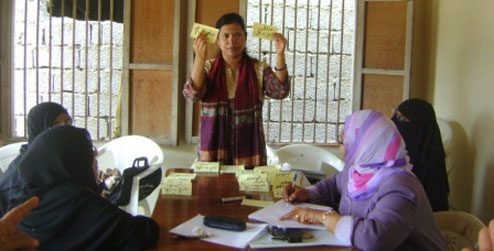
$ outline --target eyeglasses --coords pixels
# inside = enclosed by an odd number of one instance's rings
[[[340,134],[337,140],[337,142],[339,145],[343,145],[344,143],[344,139],[343,134]]]

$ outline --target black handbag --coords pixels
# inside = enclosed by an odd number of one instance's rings
[[[132,184],[134,176],[144,171],[150,167],[148,163],[148,159],[145,157],[138,157],[133,162],[132,167],[124,169],[122,176],[119,182],[108,198],[111,203],[118,206],[123,206],[129,204],[130,201]],[[139,180],[139,201],[145,198],[155,190],[159,185],[161,181],[162,174],[161,167],[149,175]]]

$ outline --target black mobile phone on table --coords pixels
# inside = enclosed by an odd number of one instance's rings
[[[203,218],[203,223],[204,225],[209,227],[227,230],[234,231],[242,231],[246,229],[246,224],[244,220],[235,218],[221,216],[215,215],[208,215]]]

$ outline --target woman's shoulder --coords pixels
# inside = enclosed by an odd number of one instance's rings
[[[390,176],[385,181],[381,183],[378,189],[377,193],[384,195],[395,193],[398,193],[414,201],[417,199],[417,195],[420,194],[421,185],[417,178],[411,173],[407,172],[398,173]]]

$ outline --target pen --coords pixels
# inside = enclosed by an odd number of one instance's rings
[[[245,197],[246,196],[237,196],[235,197],[230,197],[222,198],[221,200],[223,203],[230,202],[242,201]]]
[[[292,194],[294,191],[297,177],[297,173],[295,173],[293,179],[291,190],[290,194]]]

